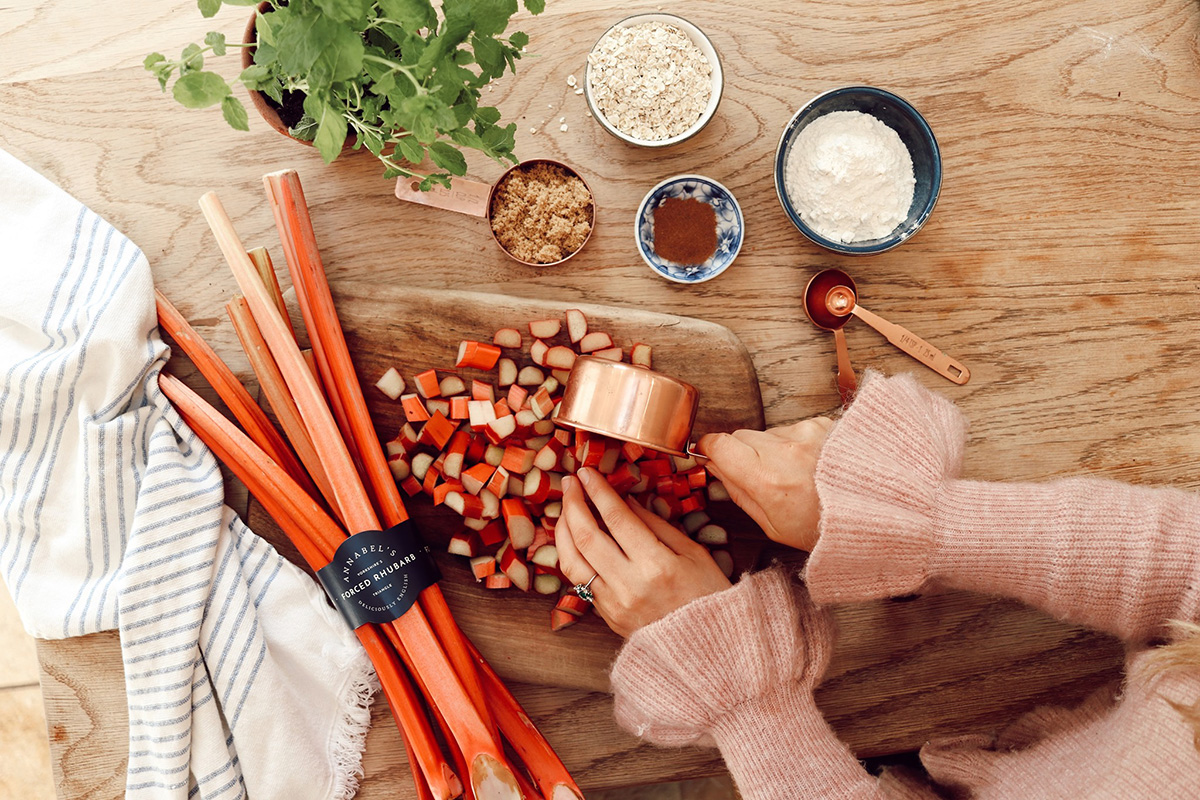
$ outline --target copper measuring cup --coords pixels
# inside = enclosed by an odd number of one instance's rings
[[[528,266],[549,267],[564,263],[583,249],[586,245],[595,229],[596,215],[595,195],[586,181],[575,169],[561,162],[550,159],[531,159],[510,167],[493,185],[457,177],[452,178],[450,188],[435,186],[424,192],[419,189],[420,178],[398,178],[394,195],[401,200],[487,219],[489,230],[497,246],[512,259]],[[491,216],[495,192],[514,171],[528,168],[537,164],[545,164],[557,166],[581,181],[591,197],[590,229],[584,241],[577,249],[558,261],[542,263],[523,260],[514,255],[502,245],[491,223]]]
[[[806,288],[804,298],[805,312],[816,326],[834,332],[836,338],[851,315],[856,316],[885,336],[890,343],[956,384],[962,385],[968,382],[971,373],[968,368],[899,325],[889,322],[858,305],[856,286],[852,278],[841,270],[827,269],[814,276]],[[845,369],[849,369],[848,355],[843,352],[845,346],[843,338],[839,343],[839,390],[842,380],[843,357]]]
[[[645,367],[589,356],[576,358],[565,392],[554,419],[560,425],[602,435],[680,457],[706,458],[694,450],[691,435],[700,396],[694,386]]]

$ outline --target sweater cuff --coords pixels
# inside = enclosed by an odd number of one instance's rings
[[[909,374],[889,378],[869,374],[852,405],[834,428],[823,447],[816,471],[816,485],[821,506],[820,536],[808,562],[805,577],[813,599],[819,603],[845,603],[908,594],[919,590],[931,576],[931,563],[936,546],[932,519],[946,482],[960,472],[967,421],[951,402],[925,389]]]
[[[712,743],[714,730],[741,705],[768,703],[776,696],[789,698],[785,712],[820,716],[810,696],[827,665],[834,637],[832,618],[796,592],[786,572],[779,568],[745,576],[737,585],[725,591],[702,597],[634,633],[619,653],[611,674],[617,722],[632,733],[662,747]],[[794,690],[806,697],[803,710],[795,708]]]

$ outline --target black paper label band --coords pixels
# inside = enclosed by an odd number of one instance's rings
[[[429,548],[421,541],[410,521],[405,521],[385,531],[364,531],[347,538],[337,549],[331,563],[317,572],[321,583],[343,617],[355,629],[369,623],[388,623],[400,617],[415,603],[420,592],[440,580],[441,575],[430,554]]]

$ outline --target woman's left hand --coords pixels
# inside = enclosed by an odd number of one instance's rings
[[[732,586],[706,548],[663,519],[632,501],[623,501],[601,473],[589,467],[563,479],[563,509],[555,529],[561,569],[571,583],[585,584],[596,575],[590,586],[596,610],[615,632],[625,637],[699,597],[724,590]],[[589,498],[599,513],[605,527],[598,524],[587,503]]]

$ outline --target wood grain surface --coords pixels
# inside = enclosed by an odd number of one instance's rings
[[[300,169],[331,279],[420,288],[464,288],[571,304],[589,301],[702,318],[733,329],[754,358],[768,426],[836,410],[831,339],[807,323],[797,299],[811,274],[838,265],[857,278],[862,304],[966,362],[974,376],[966,387],[951,386],[854,321],[847,328],[854,367],[909,371],[959,403],[973,421],[964,472],[970,478],[1020,481],[1089,473],[1146,484],[1200,488],[1200,397],[1197,252],[1200,214],[1200,7],[1192,0],[998,0],[985,4],[835,0],[826,3],[610,2],[555,0],[541,18],[522,20],[535,53],[488,95],[517,126],[520,156],[558,158],[578,168],[597,194],[597,231],[583,252],[559,268],[522,267],[496,250],[483,221],[396,202],[371,157],[355,153],[326,167],[311,149],[281,139],[257,119],[248,135],[227,130],[219,114],[185,111],[164,98],[138,63],[150,49],[173,53],[213,28],[234,35],[245,21],[240,8],[203,21],[190,0],[98,6],[79,0],[47,0],[0,7],[0,144],[111,220],[147,252],[157,281],[242,376],[249,373],[222,308],[234,290],[195,205],[200,193],[217,189],[248,245],[278,246],[259,176],[280,166]],[[1071,702],[1117,672],[1120,652],[1114,643],[996,599],[952,595],[841,609],[842,639],[820,702],[840,733],[862,755],[912,748],[932,734],[991,729],[1041,701]],[[926,229],[896,251],[860,260],[829,254],[806,242],[787,221],[774,194],[771,172],[777,138],[796,107],[820,91],[857,82],[890,88],[925,114],[941,145],[945,174],[941,199]],[[715,120],[695,139],[663,152],[630,148],[589,121],[566,76],[581,76],[587,49],[614,20],[643,9],[681,12],[710,34],[724,62],[726,90]],[[747,215],[747,242],[734,266],[711,283],[686,288],[659,280],[639,260],[632,239],[632,216],[643,194],[663,177],[684,172],[706,173],[732,189]],[[119,783],[125,746],[120,707],[88,707],[89,692],[105,674],[119,682],[119,653],[102,638],[40,644],[53,744],[64,797],[117,796]],[[591,740],[598,757],[580,772],[584,783],[666,780],[655,758],[604,760],[622,746]],[[548,720],[580,696],[547,689]],[[502,167],[471,158],[471,176],[494,181]],[[696,771],[714,768],[711,754],[697,754]]]

